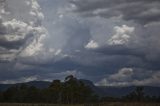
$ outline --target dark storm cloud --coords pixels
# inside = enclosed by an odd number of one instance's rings
[[[29,2],[18,0],[11,0],[13,1],[7,0],[2,0],[0,6],[0,53],[1,53],[0,57],[0,61],[4,61],[7,62],[7,60],[10,61],[14,61],[14,59],[18,57],[18,55],[22,53],[23,57],[24,55],[26,56],[31,53],[32,54],[37,50],[39,46],[36,45],[41,45],[42,36],[45,36],[47,32],[46,32],[45,28],[41,25],[41,22],[44,16],[43,15],[40,10],[41,10],[37,2],[38,1],[27,1]],[[34,49],[31,48],[32,45],[34,45]],[[15,51],[13,52],[10,51]]]
[[[28,35],[23,39],[22,39],[15,41],[9,41],[4,38],[5,39],[0,39],[0,46],[7,49],[15,49],[19,50],[21,48],[26,47],[24,46],[28,43],[25,43],[30,40],[32,37],[33,39],[33,35],[31,34],[32,35]],[[3,36],[2,34],[1,36]]]
[[[104,55],[109,56],[111,56],[115,58],[115,59],[116,60],[112,63],[112,62],[114,59],[110,60],[108,60],[113,64],[118,63],[121,66],[118,68],[128,67],[139,68],[149,70],[157,70],[157,72],[160,68],[160,65],[159,58],[158,58],[151,60],[147,58],[147,54],[148,55],[146,50],[142,48],[131,48],[121,45],[114,45],[110,46],[107,46],[98,48],[94,50],[94,52],[101,53]]]
[[[76,7],[74,10],[75,13],[91,18],[98,16],[102,18],[111,19],[111,21],[113,17],[119,17],[118,19],[122,22],[121,25],[125,24],[121,21],[123,20],[131,24],[129,25],[134,27],[132,28],[135,28],[135,32],[133,35],[136,37],[130,36],[130,38],[131,38],[128,43],[120,45],[106,45],[102,47],[101,46],[94,50],[94,52],[100,53],[106,56],[114,57],[117,61],[111,62],[114,60],[113,58],[109,60],[107,58],[106,60],[110,61],[110,63],[114,64],[117,69],[118,70],[119,70],[125,67],[138,68],[145,70],[148,72],[148,70],[156,71],[156,72],[160,70],[160,66],[159,61],[160,57],[157,55],[160,53],[158,48],[157,47],[159,44],[159,38],[158,34],[160,18],[160,1],[158,0],[71,0],[71,4],[72,2]],[[133,24],[135,21],[138,26],[138,27]],[[111,67],[113,67],[112,64]]]
[[[160,14],[159,9],[160,5],[159,0],[39,0],[40,5],[46,19],[41,23],[47,28],[49,35],[42,44],[37,42],[39,35],[44,34],[42,30],[38,28],[34,30],[30,30],[22,26],[25,24],[30,27],[34,28],[31,24],[31,26],[25,23],[26,15],[22,14],[24,20],[20,20],[20,23],[17,25],[19,18],[19,14],[18,13],[16,22],[10,20],[6,23],[11,24],[11,29],[5,26],[6,20],[0,22],[0,35],[5,36],[2,40],[0,38],[0,57],[6,58],[7,53],[10,54],[15,54],[16,50],[27,47],[32,41],[35,42],[27,51],[26,49],[27,54],[32,54],[29,56],[21,56],[23,57],[13,56],[19,58],[14,60],[12,64],[3,61],[0,65],[0,82],[8,83],[12,83],[12,81],[19,82],[34,80],[52,80],[56,78],[61,78],[71,74],[78,74],[78,78],[83,78],[91,80],[95,83],[103,79],[102,82],[108,81],[108,85],[124,85],[122,84],[130,85],[143,84],[143,82],[147,85],[152,85],[152,82],[159,85],[157,76],[160,69],[160,59],[159,52],[160,54],[159,45],[159,25],[154,25],[154,22],[158,23]],[[33,52],[36,48],[36,42],[41,47],[43,44],[43,48],[39,48],[40,52]],[[14,34],[14,39],[7,35],[11,35]],[[23,30],[17,33],[18,29]],[[19,28],[14,29],[15,25]],[[37,39],[34,40],[35,35]],[[119,77],[121,81],[118,81]],[[101,84],[105,86],[105,83]],[[18,1],[24,2],[20,0]],[[19,34],[19,36],[15,35]]]
[[[91,16],[99,16],[107,18],[119,16],[123,16],[122,17],[124,20],[135,21],[142,24],[147,24],[153,22],[160,21],[160,1],[158,0],[117,0],[119,1],[115,0],[74,0],[70,2],[74,4],[75,4],[77,8],[76,7],[75,12],[81,13],[82,15]]]
[[[143,50],[139,50],[139,48],[130,48],[124,45],[111,45],[109,46],[104,46],[96,49],[95,51],[98,52],[105,53],[103,54],[110,55],[117,55],[128,56],[126,55],[131,56],[141,57],[146,56],[143,54],[145,54]]]
[[[66,35],[69,35],[70,36],[68,41],[67,42],[65,47],[64,45],[64,50],[66,50],[68,52],[72,52],[76,50],[76,49],[79,50],[83,50],[85,45],[86,45],[91,37],[90,31],[88,27],[80,25],[79,24],[77,28],[74,24],[74,26],[68,26],[70,27],[72,31],[71,31]]]

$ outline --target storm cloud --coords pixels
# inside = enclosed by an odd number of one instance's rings
[[[11,61],[18,57],[18,54],[20,54],[28,56],[32,55],[37,51],[40,46],[41,39],[46,35],[46,31],[44,27],[41,25],[41,21],[42,21],[44,17],[40,10],[40,8],[36,0],[23,0],[25,1],[17,0],[11,0],[13,1],[7,0],[1,0],[0,3],[0,47],[1,48],[0,50],[1,54],[0,59],[2,61]],[[34,46],[34,50],[33,48],[32,46]],[[32,51],[32,54],[31,52],[29,51]],[[31,53],[27,53],[27,52],[29,52]]]
[[[150,69],[154,72],[159,71],[159,59],[160,57],[158,56],[159,52],[158,46],[160,41],[159,40],[158,32],[160,25],[159,15],[160,15],[159,9],[160,2],[157,0],[123,0],[118,0],[120,1],[114,0],[71,0],[71,2],[75,7],[73,10],[73,12],[85,18],[95,19],[93,18],[98,17],[101,19],[113,21],[113,24],[117,23],[118,25],[113,26],[113,33],[109,35],[106,34],[106,42],[100,45],[99,44],[99,42],[93,43],[95,44],[100,46],[98,48],[90,49],[92,52],[101,53],[107,57],[115,57],[112,59],[108,61],[113,62],[115,58],[118,61],[111,63],[114,64],[118,71],[126,67],[133,69],[139,69],[146,70],[143,72],[147,73]],[[110,76],[118,76],[119,74],[114,75],[114,74]],[[109,66],[108,69],[110,70]],[[115,84],[116,86],[116,81]],[[123,81],[122,84],[123,86]]]
[[[89,16],[98,16],[106,18],[119,17],[123,18],[124,20],[133,21],[143,24],[148,24],[154,22],[160,21],[160,20],[158,17],[160,16],[159,7],[160,7],[159,0],[123,0],[111,0],[113,1],[107,0],[73,0],[72,3],[76,5],[75,13],[76,12],[78,12],[82,14],[82,15]]]
[[[0,83],[9,83],[24,82],[34,80],[52,80],[58,78],[63,79],[66,75],[73,74],[79,78],[83,78],[91,80],[97,85],[114,86],[145,85],[153,85],[159,86],[160,56],[159,57],[160,49],[159,50],[160,42],[159,36],[160,22],[159,15],[160,17],[160,4],[159,0],[22,0],[2,0],[0,6],[0,62],[1,60],[0,69],[0,73],[3,77],[0,78]]]

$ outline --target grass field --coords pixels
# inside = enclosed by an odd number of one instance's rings
[[[118,103],[112,102],[114,103],[108,103],[94,104],[81,104],[77,105],[79,104],[75,105],[69,105],[55,104],[32,104],[18,103],[0,103],[0,106],[160,106],[160,103],[122,103],[116,102]]]

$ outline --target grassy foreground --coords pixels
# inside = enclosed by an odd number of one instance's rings
[[[126,103],[114,102],[112,103],[107,103],[93,104],[84,104],[70,105],[56,104],[32,104],[18,103],[0,103],[0,106],[160,106],[160,103]]]

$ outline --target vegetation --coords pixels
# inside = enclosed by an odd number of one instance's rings
[[[62,82],[59,80],[54,80],[48,88],[44,89],[39,89],[33,86],[28,86],[24,84],[10,87],[6,91],[2,92],[0,92],[0,102],[3,103],[45,103],[47,104],[44,106],[50,106],[48,104],[94,104],[99,104],[94,106],[106,106],[105,102],[106,104],[107,102],[107,106],[110,106],[111,103],[113,104],[114,101],[115,105],[111,105],[112,106],[117,106],[117,102],[118,104],[121,102],[126,103],[124,104],[130,103],[134,103],[139,102],[137,103],[152,102],[156,103],[160,102],[160,97],[151,97],[144,94],[144,88],[142,87],[137,87],[134,91],[129,94],[125,96],[120,98],[110,97],[98,97],[92,90],[89,86],[87,86],[81,81],[74,77],[75,76],[70,75],[65,78],[64,82]],[[25,104],[27,105],[22,104],[25,106],[32,106],[28,104]],[[87,106],[91,106],[93,105],[84,105]],[[128,105],[131,106],[135,106],[133,105]],[[145,106],[149,106],[147,105],[142,105]],[[0,106],[2,106],[2,104],[0,104]],[[7,105],[8,104],[4,105],[7,106]],[[38,105],[39,104],[35,105],[38,106]],[[39,105],[42,106],[44,105]]]
[[[158,103],[141,103],[133,102],[129,103],[115,102],[107,102],[109,103],[105,103],[93,104],[35,104],[31,103],[33,104],[29,103],[31,104],[21,103],[11,103],[13,104],[9,103],[0,103],[0,106],[160,106],[160,104]]]
[[[97,97],[91,89],[91,88],[87,86],[81,81],[80,81],[73,76],[71,75],[67,77],[66,77],[64,82],[62,82],[59,80],[54,80],[51,84],[47,89],[39,89],[33,86],[28,86],[24,84],[23,84],[19,86],[14,86],[10,88],[5,91],[0,93],[0,102],[11,103],[45,103],[64,104],[75,104],[88,103],[93,102],[97,100]]]
[[[105,101],[112,102],[132,102],[130,103],[136,102],[140,103],[140,102],[144,103],[142,102],[148,103],[152,103],[150,102],[154,103],[152,102],[156,103],[160,102],[160,97],[151,96],[153,97],[146,95],[145,96],[144,89],[143,87],[136,87],[136,89],[132,92],[127,95],[120,98],[112,97],[105,97],[101,98],[101,102],[107,102]]]

